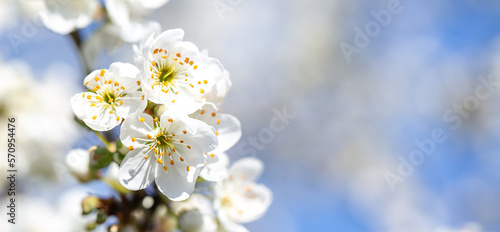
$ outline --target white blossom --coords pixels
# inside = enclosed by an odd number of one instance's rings
[[[178,215],[179,225],[182,231],[187,232],[213,232],[217,231],[218,227],[215,217],[216,217],[215,213],[213,209],[213,202],[207,197],[203,195],[199,194],[194,194],[184,201],[174,202],[171,205],[174,213]]]
[[[106,5],[108,14],[112,23],[117,27],[113,27],[114,32],[123,40],[130,43],[137,42],[144,38],[145,33],[150,32],[151,25],[156,23],[150,21],[146,21],[146,17],[150,15],[153,9],[156,9],[162,6],[168,2],[168,0],[105,0],[105,5]]]
[[[206,96],[212,91],[219,88],[214,87],[219,80],[224,77],[225,73],[224,69],[218,60],[201,54],[196,46],[192,43],[183,41],[184,31],[181,29],[168,30],[156,37],[152,36],[145,41],[137,55],[136,60],[137,65],[141,70],[142,88],[149,100],[158,104],[165,104],[168,109],[172,109],[181,110],[187,113],[191,113],[202,107],[206,100]]]
[[[87,76],[84,81],[84,85],[89,89],[89,91],[77,94],[71,99],[71,104],[74,112],[77,117],[84,121],[87,126],[96,131],[105,131],[110,130],[121,123],[128,115],[136,111],[143,111],[147,102],[140,88],[141,83],[138,78],[138,71],[136,67],[128,63],[112,63],[109,70],[104,69],[94,71]]]
[[[159,118],[153,119],[150,115],[138,112],[127,118],[122,126],[120,137],[123,144],[130,150],[119,167],[119,182],[128,189],[133,190],[143,189],[149,186],[154,179],[156,183],[159,190],[170,199],[177,201],[186,199],[193,192],[195,183],[200,169],[206,162],[206,152],[213,150],[217,147],[217,137],[213,128],[202,121],[190,118],[186,115],[175,111],[167,111]]]
[[[216,186],[215,191],[215,208],[218,212],[217,215],[220,223],[224,230],[234,232],[248,230],[238,223],[246,223],[256,220],[262,216],[267,210],[272,201],[272,192],[265,186],[254,182],[261,174],[263,170],[263,166],[262,162],[254,158],[244,158],[234,163],[230,168],[228,178]]]
[[[67,34],[73,31],[73,30],[87,27],[92,21],[99,7],[99,4],[97,0],[44,0],[41,11],[43,14],[42,21],[48,29],[60,34]]]

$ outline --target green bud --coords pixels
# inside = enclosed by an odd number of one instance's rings
[[[99,210],[96,217],[96,222],[99,224],[101,224],[105,222],[107,218],[107,215],[105,211],[103,210]]]
[[[113,156],[111,152],[109,152],[107,148],[101,147],[97,147],[95,150],[90,153],[90,166],[94,169],[98,169],[106,167],[113,161]]]
[[[82,214],[85,215],[89,214],[96,209],[100,201],[98,197],[94,196],[88,196],[82,200]]]
[[[89,222],[91,223],[86,224],[85,229],[87,231],[91,231],[95,229],[97,225],[97,223],[93,222]]]

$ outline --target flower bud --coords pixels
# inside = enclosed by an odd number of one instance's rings
[[[98,169],[106,167],[113,161],[113,157],[111,152],[109,152],[107,148],[101,147],[97,147],[95,150],[90,153],[90,158],[91,156],[90,162],[90,166],[95,169]]]
[[[107,214],[104,210],[100,209],[101,210],[98,210],[96,217],[96,223],[101,224],[105,222],[107,218]]]
[[[204,223],[203,215],[196,209],[192,209],[194,210],[190,210],[182,212],[178,219],[179,221],[179,225],[182,231],[187,232],[193,232],[202,231],[202,230]]]
[[[87,224],[86,223],[85,230],[90,231],[96,230],[95,229],[97,225],[97,223],[93,222],[91,222]]]
[[[66,155],[65,159],[65,163],[68,170],[72,175],[80,181],[83,182],[88,182],[91,178],[90,179],[89,164],[89,153],[87,150],[81,149],[73,149]]]
[[[113,225],[112,225],[108,228],[108,232],[120,232],[120,230],[119,225],[115,224]]]
[[[82,214],[86,215],[89,214],[96,209],[100,201],[98,197],[94,196],[88,196],[82,200]]]

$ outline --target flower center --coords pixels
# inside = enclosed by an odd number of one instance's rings
[[[165,135],[161,135],[156,138],[157,148],[162,149],[162,150],[165,149],[172,148],[173,146],[170,141],[171,136]]]
[[[176,71],[175,64],[178,62],[176,61],[173,65],[165,66],[157,73],[159,82],[161,83],[170,84],[171,82],[174,78],[176,74],[175,69]]]
[[[114,93],[109,91],[105,91],[102,95],[103,97],[103,101],[107,103],[112,104],[115,102],[116,98]]]

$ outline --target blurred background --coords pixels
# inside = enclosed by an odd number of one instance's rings
[[[151,17],[162,25],[162,29],[184,28],[186,38],[219,59],[230,73],[233,85],[222,107],[225,112],[235,115],[242,123],[243,135],[239,143],[228,152],[232,161],[253,155],[265,162],[265,171],[260,181],[274,191],[274,200],[266,215],[258,221],[244,225],[251,231],[387,231],[391,232],[464,231],[500,231],[500,150],[497,144],[500,136],[500,2],[489,0],[432,1],[388,0],[353,0],[275,1],[253,0],[172,0],[154,13]],[[27,30],[33,10],[26,1],[0,0],[0,7],[0,87],[0,112],[3,120],[14,115],[18,118],[20,145],[25,155],[19,158],[23,178],[19,180],[19,190],[28,199],[20,202],[19,223],[35,220],[41,223],[64,221],[57,212],[68,206],[63,199],[74,197],[76,183],[61,167],[65,154],[73,147],[87,148],[99,141],[93,135],[82,131],[73,121],[69,98],[83,88],[81,82],[86,73],[71,37],[56,34],[39,25]],[[133,62],[132,45],[115,43],[111,49],[103,49],[94,61],[96,69],[106,68],[114,61]],[[95,23],[80,33],[88,41],[99,26]],[[90,183],[77,189],[108,191],[97,183]],[[23,33],[30,35],[18,41],[13,36]],[[272,129],[276,119],[283,127]],[[227,8],[217,8],[222,1]],[[41,213],[32,212],[36,205]],[[73,211],[79,212],[78,203]]]

